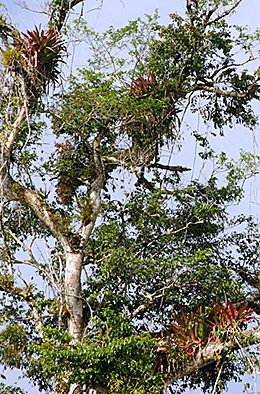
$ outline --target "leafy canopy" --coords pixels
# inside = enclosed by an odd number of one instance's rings
[[[2,52],[4,66],[1,108],[1,127],[4,139],[20,113],[23,100],[22,81],[27,93],[26,116],[18,126],[8,159],[10,176],[15,180],[1,207],[1,265],[0,288],[3,293],[1,304],[1,322],[5,327],[0,335],[0,362],[12,368],[17,367],[44,391],[55,385],[57,392],[65,393],[69,384],[84,384],[93,389],[105,388],[111,393],[156,393],[189,363],[209,342],[230,340],[246,326],[252,311],[244,300],[250,300],[255,313],[259,313],[259,236],[253,219],[242,216],[231,218],[227,206],[241,202],[245,180],[259,171],[259,157],[242,152],[238,162],[229,159],[225,153],[218,155],[212,149],[208,135],[192,127],[190,132],[198,145],[200,161],[214,165],[205,182],[187,175],[189,169],[178,162],[178,153],[185,148],[185,114],[200,116],[213,136],[224,135],[224,128],[238,123],[253,130],[258,121],[252,103],[259,98],[258,70],[250,72],[245,68],[258,57],[256,43],[260,36],[236,26],[228,26],[227,18],[241,1],[187,1],[186,16],[171,14],[169,26],[160,26],[157,15],[131,22],[120,30],[112,28],[101,34],[91,31],[84,19],[77,20],[74,26],[65,28],[65,35],[88,42],[93,54],[86,66],[69,78],[67,90],[58,91],[51,104],[41,99],[51,82],[57,83],[65,43],[54,29],[65,21],[68,2],[52,1],[52,27],[46,31],[38,29],[15,37],[13,43]],[[71,314],[66,285],[67,271],[66,248],[69,244],[71,253],[82,257],[82,280],[77,284],[82,302],[82,339],[76,343],[69,333]],[[198,371],[191,371],[190,386],[201,385],[203,390],[212,390],[219,373],[219,362],[215,359]],[[233,377],[241,373],[241,359],[234,360],[224,350],[222,355],[226,363],[221,376],[223,386]],[[37,280],[20,279],[20,264],[33,266],[33,277],[41,278],[46,286]],[[46,136],[42,113],[47,114],[52,136]],[[178,345],[171,339],[164,339],[167,334],[162,324],[181,341]],[[6,41],[10,33],[2,19],[2,39]],[[210,315],[203,311],[215,304]],[[161,350],[170,343],[175,345],[169,350]],[[185,387],[185,378],[177,387]],[[199,309],[199,317],[192,318]],[[198,335],[200,327],[205,334]]]

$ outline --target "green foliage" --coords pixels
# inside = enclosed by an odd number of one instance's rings
[[[238,2],[223,0],[187,0],[186,17],[172,14],[169,26],[158,25],[158,15],[131,22],[125,27],[99,34],[90,30],[81,17],[72,28],[66,26],[63,31],[71,37],[87,41],[93,53],[86,66],[69,78],[67,90],[55,92],[52,105],[39,102],[50,81],[57,85],[65,43],[58,34],[72,5],[69,1],[53,0],[50,5],[50,28],[47,32],[39,28],[22,35],[14,34],[14,44],[6,45],[2,60],[9,78],[4,78],[0,102],[2,141],[6,141],[12,129],[14,141],[0,170],[10,163],[2,179],[10,173],[15,181],[0,210],[1,258],[0,290],[3,296],[0,302],[0,316],[3,329],[0,334],[0,361],[6,367],[17,367],[44,391],[56,385],[56,391],[66,392],[66,385],[73,383],[84,384],[91,389],[106,388],[112,394],[131,394],[158,393],[169,376],[169,365],[178,372],[207,345],[233,337],[251,319],[252,307],[259,314],[259,233],[253,219],[242,216],[231,218],[228,206],[241,202],[245,180],[259,173],[260,157],[242,151],[239,161],[230,160],[224,152],[216,155],[205,135],[193,127],[191,135],[200,148],[198,160],[214,168],[205,180],[181,174],[189,169],[179,165],[177,153],[186,147],[182,129],[186,112],[200,116],[214,137],[226,127],[239,123],[251,129],[258,123],[251,103],[259,99],[258,75],[243,68],[254,56],[254,45],[259,35],[227,24],[226,17]],[[219,359],[210,365],[192,373],[189,385],[209,391],[218,377]],[[82,254],[82,283],[67,283],[71,269],[65,257]],[[245,371],[244,363],[229,356],[223,369],[223,383]],[[76,301],[83,321],[80,340],[69,337],[73,315],[69,304]],[[27,112],[18,128],[13,127],[24,103]],[[0,34],[4,41],[11,33],[0,19]],[[21,277],[21,260],[31,268],[25,279]],[[75,301],[67,288],[80,290]],[[166,328],[164,338],[159,332],[163,322]],[[21,88],[21,79],[25,82],[26,97]],[[247,308],[243,299],[254,300]],[[239,66],[235,54],[243,57]],[[31,203],[24,196],[31,191]],[[48,122],[42,123],[47,111]],[[44,133],[51,124],[51,133]],[[81,261],[76,268],[81,271]],[[10,392],[20,392],[10,387]],[[4,394],[8,387],[1,388]]]
[[[10,66],[15,62],[19,60],[22,53],[20,50],[16,48],[12,48],[8,47],[2,54],[2,61],[6,66]]]
[[[65,334],[55,329],[46,329],[45,333],[49,339],[39,347],[39,351],[44,369],[50,374],[54,376],[64,376],[68,377],[68,382],[86,383],[89,387],[107,387],[112,394],[121,393],[157,393],[160,386],[162,386],[161,376],[155,373],[153,367],[155,360],[155,356],[154,351],[156,347],[155,342],[149,334],[136,335],[133,324],[129,324],[123,315],[117,315],[108,307],[100,312],[100,317],[92,322],[92,326],[90,332],[83,339],[81,344],[74,345],[70,343],[70,338]]]
[[[25,394],[25,391],[17,387],[11,386],[9,385],[5,385],[5,384],[1,382],[0,385],[0,393],[3,394]]]
[[[30,347],[34,340],[32,332],[28,332],[21,324],[14,324],[6,327],[0,334],[0,360],[2,365],[7,368],[18,368],[33,382],[38,384],[40,390],[46,390],[50,387],[49,383],[50,376],[47,376],[38,361],[35,354],[31,351]],[[19,388],[16,392],[20,394]],[[4,385],[3,389],[8,389]]]
[[[24,353],[26,345],[26,333],[19,325],[8,326],[5,330],[2,330],[0,338],[1,343],[4,347],[3,351],[1,355],[1,363],[9,365],[12,367],[19,368],[23,362],[23,358],[22,354]]]
[[[232,30],[222,18],[214,23],[207,20],[208,14],[199,2],[192,3],[193,10],[190,18],[183,18],[176,14],[171,15],[172,22],[167,26],[158,26],[156,30],[160,38],[153,41],[151,45],[151,56],[147,58],[149,66],[154,72],[158,79],[164,81],[170,94],[177,98],[181,105],[185,97],[192,91],[202,90],[200,108],[196,104],[196,100],[191,106],[192,110],[199,111],[206,122],[212,121],[215,128],[222,130],[224,125],[232,126],[234,121],[240,123],[251,128],[256,124],[257,118],[250,104],[252,97],[259,98],[259,93],[253,88],[255,79],[246,69],[239,73],[234,66],[233,48],[241,43],[246,36],[241,31],[238,39],[234,39]],[[240,97],[230,97],[225,94],[214,94],[210,87],[215,86],[214,76],[217,76],[217,83],[219,90],[226,91],[246,92],[252,86],[251,94]],[[249,43],[247,49],[243,44],[243,51],[247,54],[251,47]],[[204,90],[204,85],[209,88]]]

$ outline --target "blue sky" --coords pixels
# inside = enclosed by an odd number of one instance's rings
[[[100,11],[90,11],[97,7],[100,1],[94,0],[88,0],[84,6],[84,13],[86,18],[99,30],[105,29],[111,25],[116,27],[120,27],[126,24],[128,20],[134,19],[145,14],[152,14],[155,9],[158,9],[163,22],[167,22],[167,15],[174,12],[183,13],[185,8],[185,0],[105,0]],[[17,3],[24,1],[6,0],[1,2],[5,4],[12,18],[21,28],[25,30],[35,24],[46,21],[43,14],[36,14],[22,9]],[[253,27],[257,27],[260,15],[260,5],[259,0],[244,0],[239,7],[237,12],[233,19],[236,23],[243,24],[247,24]],[[39,11],[42,9],[37,5],[45,2],[41,0],[25,0],[25,3],[33,10]],[[80,5],[77,10],[81,9]]]
[[[84,6],[84,15],[91,26],[99,31],[103,31],[112,25],[117,28],[124,26],[129,21],[141,17],[145,14],[153,14],[157,8],[161,19],[161,23],[165,24],[169,21],[168,14],[176,12],[183,14],[185,7],[185,0],[105,0],[100,10],[94,10],[99,3],[97,0],[87,0]],[[218,139],[217,148],[219,151],[228,149],[231,156],[237,157],[239,149],[243,147],[248,150],[254,150],[260,155],[259,142],[260,144],[259,129],[252,133],[240,126],[229,131],[223,139]],[[1,0],[5,5],[13,22],[18,26],[20,30],[25,31],[40,23],[44,26],[47,20],[43,13],[35,13],[24,9],[17,5],[18,1],[8,0]],[[253,30],[260,25],[260,0],[244,0],[239,7],[237,12],[231,19],[232,23],[243,25],[249,25]],[[74,67],[84,64],[85,60],[89,56],[88,48],[81,48],[76,55]],[[38,390],[29,386],[26,380],[21,380],[18,384],[28,390],[30,394],[39,394]],[[38,4],[45,1],[26,0],[28,7],[39,12],[41,10]],[[237,384],[232,384],[229,388],[229,393],[234,394],[242,391],[242,386]],[[16,379],[17,373],[12,374],[8,374],[8,383],[13,383]],[[80,12],[82,6],[78,6],[77,12]],[[259,112],[259,103],[255,110]],[[193,153],[188,156],[193,159]],[[189,165],[188,161],[187,163],[180,163],[184,165]],[[0,367],[0,374],[2,372]]]

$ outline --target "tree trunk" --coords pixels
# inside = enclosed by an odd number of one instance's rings
[[[75,252],[71,251],[66,251],[66,257],[65,280],[65,295],[66,305],[68,316],[68,333],[73,337],[75,342],[81,341],[82,332],[83,326],[83,306],[81,288],[81,281],[82,259],[82,252]]]
[[[76,252],[68,249],[65,253],[66,262],[65,273],[65,298],[66,310],[68,317],[68,332],[72,339],[73,343],[80,342],[82,338],[83,326],[83,305],[81,287],[81,280],[82,262],[83,256],[82,252]],[[78,394],[82,393],[81,386],[75,383],[70,385],[66,394]]]

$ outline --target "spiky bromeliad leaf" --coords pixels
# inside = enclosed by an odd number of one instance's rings
[[[59,72],[58,67],[59,62],[62,61],[62,57],[65,50],[64,42],[57,33],[50,29],[46,31],[39,29],[36,26],[34,31],[27,31],[27,34],[22,32],[22,37],[15,37],[13,46],[22,54],[17,62],[16,67],[20,66],[22,72],[30,80],[33,85],[37,85],[41,84],[45,88],[49,82],[53,83],[57,82]]]

